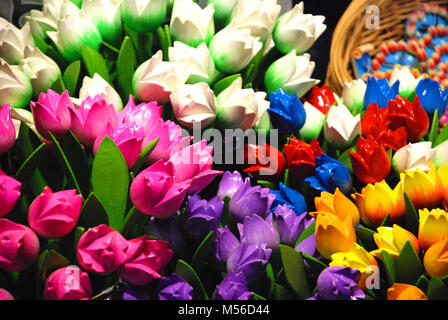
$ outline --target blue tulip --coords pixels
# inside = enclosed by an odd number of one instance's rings
[[[319,191],[324,191],[332,193],[338,188],[344,193],[346,194],[350,192],[352,187],[352,177],[350,172],[348,168],[342,163],[323,153],[320,157],[316,157],[315,160],[316,165],[315,168],[315,176],[309,177],[304,180],[311,185],[311,187]]]
[[[388,107],[389,100],[394,100],[399,93],[399,88],[400,82],[396,81],[392,86],[389,86],[387,79],[383,78],[377,80],[373,77],[369,77],[367,83],[367,87],[364,98],[364,109],[367,109],[370,104],[376,103],[379,108],[384,108]]]
[[[298,132],[305,124],[306,116],[306,112],[302,103],[296,93],[290,95],[280,88],[277,92],[269,94],[270,108],[267,110],[271,118],[271,122],[275,128],[279,130],[280,134],[289,134]]]
[[[437,109],[439,118],[443,116],[447,108],[448,100],[448,90],[442,91],[439,82],[427,78],[420,81],[417,86],[415,91],[419,98],[419,102],[428,114],[431,117]]]
[[[271,194],[275,194],[275,198],[272,204],[272,209],[276,209],[278,205],[282,205],[286,204],[298,215],[299,215],[307,211],[307,207],[305,199],[303,195],[299,192],[286,186],[282,183],[280,183],[280,190],[271,190]]]

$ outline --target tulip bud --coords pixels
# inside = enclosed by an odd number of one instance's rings
[[[159,292],[158,296],[159,300],[192,300],[192,296],[193,288],[190,284],[177,274],[173,273],[170,277],[164,277],[160,280],[159,285]]]
[[[14,125],[10,113],[11,108],[9,104],[4,104],[0,109],[0,155],[4,154],[14,146],[16,138]],[[0,212],[2,211],[0,208]]]
[[[432,142],[428,141],[411,144],[410,143],[397,151],[394,155],[392,159],[392,165],[398,173],[405,172],[411,170],[420,169],[427,172],[429,171],[433,163],[436,156],[436,150],[431,148]]]
[[[268,111],[270,115],[272,123],[280,132],[282,134],[288,134],[295,133],[302,128],[306,120],[306,113],[303,105],[295,93],[291,96],[281,89],[278,89],[276,93],[272,92],[269,96],[270,104]]]
[[[11,293],[6,290],[2,288],[0,288],[0,301],[13,300],[15,300]]]
[[[38,257],[40,245],[39,240],[35,233],[28,227],[24,225],[18,224],[2,217],[0,220],[0,268],[10,271],[21,271],[26,269],[31,266]]]
[[[426,208],[422,209],[424,210],[419,210],[419,227],[418,238],[421,246],[424,251],[436,243],[443,240],[448,237],[448,213],[445,211],[437,208],[430,211]]]
[[[333,106],[329,109],[324,126],[324,135],[327,141],[331,144],[335,146],[340,149],[344,149],[350,146],[353,142],[357,136],[361,134],[361,115],[352,116],[352,115],[348,108],[341,104],[337,106]]]
[[[0,57],[0,105],[9,104],[14,108],[22,108],[26,107],[29,103],[33,92],[32,85],[28,76],[23,72],[19,66],[10,65],[4,60]]]
[[[213,3],[203,9],[196,3],[191,0],[176,0],[174,4],[171,17],[170,26],[170,33],[174,40],[180,41],[192,47],[198,47],[202,42],[209,43],[215,32],[213,17],[215,11]]]
[[[28,215],[28,221],[31,228],[41,236],[47,238],[60,238],[65,236],[73,230],[78,220],[82,204],[82,195],[76,194],[76,190],[67,190],[53,193],[51,189],[47,186],[43,191],[30,205]]]
[[[14,207],[17,201],[21,194],[20,190],[22,185],[20,182],[11,177],[7,176],[4,172],[0,170],[0,217],[7,215]]]
[[[79,98],[83,100],[90,96],[92,98],[97,95],[101,95],[101,96],[107,103],[112,105],[117,112],[123,109],[123,104],[119,94],[117,92],[111,85],[102,78],[99,74],[95,73],[93,78],[86,76],[84,77],[81,88],[79,94]]]
[[[212,39],[209,45],[210,53],[218,70],[225,73],[237,73],[247,66],[262,48],[263,45],[259,38],[252,36],[249,29],[238,29],[234,20],[229,25],[217,33]]]
[[[389,84],[392,86],[396,81],[399,81],[399,95],[406,99],[410,99],[413,93],[415,93],[415,89],[420,80],[424,77],[422,76],[415,78],[407,66],[400,68],[395,67],[392,72],[392,74],[389,80]]]
[[[410,232],[395,224],[394,223],[393,227],[381,227],[377,228],[378,232],[373,235],[374,240],[378,248],[379,249],[369,252],[376,257],[380,259],[382,258],[381,251],[385,251],[391,255],[395,259],[398,257],[402,249],[408,240],[410,242],[418,255],[420,253],[420,249],[419,242],[415,236]]]
[[[227,23],[230,16],[238,1],[236,0],[208,0],[207,3],[208,5],[213,4],[214,6],[215,11],[214,16],[215,23],[220,26],[223,26]]]
[[[405,127],[407,134],[407,139],[410,141],[416,141],[422,138],[427,132],[429,128],[429,118],[419,101],[419,97],[415,98],[413,103],[405,99],[400,96],[396,96],[395,100],[389,100],[388,112],[390,119],[389,127],[393,130],[397,130],[401,127]]]
[[[121,15],[124,23],[131,29],[140,33],[148,33],[154,31],[160,26],[161,26],[166,17],[167,11],[167,0],[122,0],[120,10],[121,8]]]
[[[68,266],[57,270],[50,274],[45,283],[44,294],[44,300],[89,300],[92,295],[92,290],[88,274],[76,266]]]
[[[205,82],[210,85],[213,81],[215,76],[215,66],[206,43],[202,43],[196,48],[191,47],[181,42],[175,41],[173,47],[169,47],[169,61],[174,62],[183,63],[185,66],[185,71],[189,76],[186,82],[190,84],[194,84],[200,82]]]
[[[316,240],[316,247],[320,254],[325,258],[330,259],[331,255],[337,252],[344,252],[349,251],[351,246],[356,240],[356,236],[353,224],[353,218],[349,215],[343,220],[331,213],[321,213],[316,218],[315,236]]]
[[[394,283],[387,291],[387,300],[428,300],[427,296],[426,296],[422,290],[417,287],[413,285],[400,283]]]
[[[294,49],[286,55],[272,63],[267,70],[265,74],[265,82],[267,93],[274,92],[281,88],[285,91],[290,94],[296,93],[299,98],[301,97],[320,81],[315,79],[311,79],[310,77],[314,70],[315,65],[314,61],[310,61],[310,54],[306,53],[297,57]]]
[[[110,0],[83,0],[82,5],[82,11],[86,13],[87,17],[91,20],[98,30],[102,37],[106,42],[112,43],[116,43],[119,39],[121,35],[122,31],[122,27],[120,7],[120,1]]]
[[[30,10],[29,14],[25,16],[25,21],[29,22],[31,34],[35,37],[40,38],[44,40],[48,37],[47,35],[47,31],[57,31],[57,22],[55,18],[46,9],[45,3],[42,9],[42,11],[33,9],[34,10]]]
[[[79,240],[77,247],[77,258],[82,268],[89,272],[104,275],[114,272],[126,259],[126,251],[129,246],[127,240],[117,231],[103,224],[102,224],[90,229],[83,234]]]
[[[442,117],[445,113],[447,108],[448,100],[448,96],[446,92],[442,92],[440,82],[433,80],[429,78],[424,79],[419,81],[415,91],[418,97],[419,102],[426,112],[431,119],[436,110],[438,111],[438,118]]]
[[[223,175],[219,184],[217,194],[219,200],[223,200],[227,195],[231,198],[244,183],[240,173],[237,171],[232,172],[228,171],[226,171]]]
[[[189,76],[189,74],[185,72],[185,67],[183,63],[171,62],[163,62],[163,52],[160,50],[151,58],[139,66],[134,74],[133,81],[133,91],[137,97],[139,99],[147,102],[156,101],[161,104],[168,102],[170,94],[174,91],[176,86],[185,83]]]
[[[311,92],[308,98],[308,102],[310,103],[321,112],[326,115],[331,106],[342,104],[341,99],[325,84],[320,87],[316,86],[313,87]]]
[[[434,244],[426,250],[423,260],[424,267],[427,274],[432,277],[436,277],[440,279],[448,275],[448,261],[446,257],[448,250],[448,238],[447,238]]]
[[[251,216],[245,216],[243,223],[237,225],[238,226],[240,233],[241,242],[251,245],[261,245],[265,244],[269,248],[274,250],[278,248],[280,244],[280,238],[279,233],[275,225],[274,220],[274,215],[270,214],[265,218],[259,217],[261,216],[255,214]]]
[[[12,24],[5,19],[0,17],[0,57],[7,61],[10,64],[14,65],[19,64],[22,60],[24,56],[24,51],[26,46],[34,47],[34,41],[31,35],[30,31],[30,27],[29,23],[25,23],[21,30],[17,28]]]
[[[369,77],[367,81],[367,85],[364,97],[364,109],[367,109],[370,104],[376,103],[379,108],[385,108],[389,105],[389,100],[394,100],[399,92],[399,82],[395,82],[392,86],[389,86],[387,79],[383,78],[378,79],[378,80],[373,77]]]
[[[326,17],[318,15],[316,16],[309,14],[303,14],[304,9],[303,2],[299,3],[293,9],[282,15],[278,20],[273,32],[273,38],[277,48],[284,54],[291,52],[291,50],[295,50],[297,54],[301,54],[307,51],[326,29],[326,25],[324,23]]]
[[[198,123],[202,129],[210,125],[215,118],[216,114],[216,99],[214,93],[206,83],[202,82],[192,85],[183,85],[177,86],[174,92],[170,96],[171,104],[173,109],[174,115],[181,125],[193,129],[194,123]]]
[[[345,82],[342,95],[343,103],[351,112],[351,113],[355,115],[360,113],[363,109],[364,97],[367,87],[365,83],[362,79],[356,79],[349,82]]]
[[[355,227],[359,224],[360,214],[358,209],[354,203],[349,199],[337,188],[333,194],[325,191],[321,192],[319,197],[314,198],[315,207],[317,212],[315,213],[324,212],[331,213],[337,215],[343,221],[349,214],[352,218],[353,222],[353,226]]]

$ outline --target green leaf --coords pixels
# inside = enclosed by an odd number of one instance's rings
[[[221,221],[220,221],[222,226],[230,226],[231,220],[230,214],[229,211],[229,203],[231,199],[230,196],[225,196],[223,200],[224,204],[223,211],[221,217]]]
[[[370,251],[375,250],[377,247],[373,237],[375,233],[374,231],[365,227],[358,226],[356,229],[356,233],[358,241],[362,242],[363,247],[367,250]]]
[[[269,279],[270,283],[269,288],[269,292],[268,296],[271,297],[273,293],[275,284],[275,276],[271,263],[268,263],[266,266],[265,270],[266,276]]]
[[[151,153],[154,149],[156,146],[160,138],[158,137],[152,141],[141,151],[137,160],[133,167],[131,168],[131,172],[138,173],[140,169],[146,162]]]
[[[219,81],[214,85],[213,90],[215,94],[215,96],[217,96],[234,82],[237,78],[241,77],[241,74],[235,74],[233,75],[232,75],[222,79]]]
[[[309,237],[310,236],[315,232],[315,221],[309,225],[300,235],[297,241],[296,242],[295,247],[302,241]]]
[[[81,67],[81,62],[78,60],[73,62],[68,66],[64,72],[63,77],[63,81],[67,90],[69,91],[69,95],[71,96],[75,96],[77,92],[76,91],[80,73]]]
[[[101,224],[108,225],[108,217],[106,211],[101,203],[97,198],[94,193],[91,193],[85,202],[81,210],[80,216],[78,221],[78,225],[83,227],[87,229],[90,228],[95,227]]]
[[[196,272],[200,274],[205,266],[206,262],[212,246],[214,238],[213,237],[214,231],[210,231],[197,248],[195,252],[191,261],[191,265]]]
[[[275,188],[273,183],[269,181],[263,180],[257,180],[257,184],[265,188],[275,189],[273,188]]]
[[[284,185],[287,187],[289,187],[289,181],[290,173],[289,169],[285,169],[284,176]],[[270,188],[273,189],[275,188]]]
[[[301,253],[288,246],[280,245],[279,249],[284,270],[287,282],[297,295],[304,299],[309,298],[309,292],[306,273],[303,262],[303,258]]]
[[[445,126],[437,137],[433,145],[433,148],[439,145],[445,141],[448,140],[448,126]]]
[[[275,300],[295,300],[295,298],[293,294],[290,289],[281,285],[277,283],[275,283],[274,290],[274,296]]]
[[[427,291],[427,296],[429,300],[447,300],[448,298],[448,289],[443,282],[443,281],[436,277],[432,277],[429,283]]]
[[[37,148],[36,148],[22,164],[18,170],[15,176],[15,178],[19,181],[23,183],[29,183],[39,164],[45,151],[45,146],[47,146],[43,143]]]
[[[117,67],[118,83],[122,92],[124,96],[129,96],[132,92],[132,82],[135,69],[137,64],[137,60],[135,51],[134,46],[130,37],[126,35],[121,46],[119,54],[117,60]]]
[[[439,123],[438,110],[436,109],[434,113],[434,114],[431,127],[430,130],[428,140],[432,142],[432,144],[434,144],[436,140],[438,133],[439,127]]]
[[[53,135],[51,132],[48,132],[53,143],[54,144],[57,151],[58,157],[64,170],[66,177],[69,181],[69,185],[74,187],[80,195],[82,192],[76,178],[72,168],[68,159],[61,146],[59,142]]]
[[[50,46],[50,45],[47,44],[41,37],[37,36],[35,37],[33,37],[34,42],[36,47],[40,49],[44,54],[46,53]]]
[[[416,285],[416,286],[422,290],[423,292],[427,292],[429,285],[429,280],[426,275],[423,275],[417,280]]]
[[[122,228],[124,221],[124,215],[127,203],[129,182],[129,172],[124,158],[121,152],[114,142],[110,138],[106,136],[99,147],[93,162],[91,181],[93,191],[98,199],[103,205],[107,213],[109,221],[109,226],[118,230]]]
[[[254,300],[267,300],[266,298],[262,297],[262,296],[255,293],[253,293],[253,296]]]
[[[405,283],[414,285],[419,278],[424,272],[424,270],[420,259],[412,245],[410,241],[407,241],[403,247],[396,261],[395,272],[396,270],[396,282],[401,283]]]
[[[60,94],[62,94],[66,89],[62,78],[61,76],[51,85],[50,89]]]
[[[70,261],[59,253],[52,249],[48,250],[48,249],[42,252],[38,258],[37,261],[38,279],[43,282],[46,278],[53,270],[70,265]]]
[[[387,252],[383,250],[382,249],[381,254],[382,260],[389,286],[392,286],[395,282],[395,277],[396,279],[395,272],[395,262],[391,255]]]
[[[110,83],[110,75],[105,61],[99,52],[89,46],[85,45],[81,45],[81,52],[82,58],[87,70],[90,77],[93,77],[96,72],[99,75],[106,81]]]
[[[187,263],[180,258],[177,263],[174,271],[178,274],[193,287],[193,300],[210,300],[201,281],[194,269]]]
[[[380,226],[382,227],[387,226],[391,226],[390,218],[390,214],[389,212],[383,220]]]
[[[163,60],[168,60],[168,46],[169,48],[168,41],[164,28],[161,25],[156,31],[159,41],[160,46],[163,52]]]
[[[310,264],[311,268],[312,269],[314,270],[316,274],[320,274],[324,269],[328,267],[329,266],[319,260],[303,252],[301,252],[302,255],[305,260]]]
[[[417,236],[418,235],[419,223],[419,218],[416,210],[411,200],[408,195],[404,192],[404,199],[406,211],[405,221],[406,219],[406,225],[405,229],[411,232],[415,235]]]

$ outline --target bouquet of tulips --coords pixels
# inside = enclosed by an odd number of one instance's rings
[[[1,19],[0,38],[0,299],[38,299],[59,300],[92,299],[129,300],[400,299],[448,298],[448,289],[445,285],[448,268],[444,258],[448,239],[448,168],[446,98],[438,83],[421,76],[417,77],[405,68],[396,68],[389,79],[354,80],[346,85],[340,97],[311,77],[315,65],[307,51],[326,28],[323,17],[304,13],[303,2],[283,13],[276,0],[210,0],[202,7],[193,0],[46,0],[41,10],[32,10],[21,29]]]

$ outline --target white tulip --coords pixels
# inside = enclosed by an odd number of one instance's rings
[[[281,6],[277,4],[277,0],[239,0],[232,13],[231,18],[236,21],[236,24],[238,28],[251,30],[252,35],[260,38],[261,41],[265,41],[271,34],[281,10]]]
[[[175,62],[184,63],[186,67],[185,71],[189,76],[187,83],[192,84],[199,82],[204,82],[211,84],[214,79],[215,73],[215,66],[207,46],[204,42],[196,48],[191,47],[179,41],[175,41],[174,46],[169,48],[169,62]]]
[[[206,83],[200,82],[201,83],[183,85],[177,86],[174,93],[170,94],[170,99],[174,114],[177,120],[184,126],[189,128],[193,128],[194,123],[199,123],[202,129],[206,127],[216,118],[216,99],[214,93]]]
[[[211,55],[218,70],[225,73],[237,73],[246,67],[260,50],[262,49],[263,45],[260,41],[259,37],[254,37],[249,29],[237,29],[235,19],[234,21],[215,35],[211,41],[209,47]]]
[[[263,115],[269,107],[269,101],[265,100],[266,96],[266,92],[254,92],[252,88],[242,89],[242,78],[239,77],[227,88],[220,93],[217,98],[217,117],[221,126],[225,128],[246,130],[253,127]]]
[[[303,13],[304,9],[303,2],[300,3],[291,10],[280,17],[277,22],[273,32],[273,37],[277,47],[282,53],[286,54],[295,49],[297,54],[301,54],[308,50],[326,29],[326,25],[324,24],[325,16],[306,14]]]
[[[133,91],[139,100],[148,102],[155,101],[159,102],[161,104],[169,102],[169,96],[179,84],[184,84],[189,77],[189,74],[185,72],[185,64],[177,62],[169,62],[163,61],[163,54],[160,49],[154,56],[138,67],[134,74],[133,81]]]
[[[424,171],[429,172],[436,156],[437,150],[432,148],[432,143],[429,141],[425,141],[423,142],[413,143],[409,143],[409,144],[396,151],[392,159],[392,164],[395,169],[400,173],[405,172],[411,170],[420,169]]]
[[[115,89],[96,72],[92,78],[85,76],[82,83],[82,87],[80,88],[79,99],[84,100],[89,96],[93,98],[97,95],[99,95],[109,104],[113,105],[115,110],[119,111],[123,109],[122,101],[119,95]]]
[[[270,65],[265,74],[265,84],[268,92],[275,92],[280,88],[290,94],[297,93],[297,96],[300,98],[314,86],[320,82],[320,80],[310,78],[315,68],[315,63],[310,60],[310,55],[306,53],[297,57],[294,50],[288,54],[277,60]]]
[[[408,100],[414,92],[416,87],[419,82],[423,77],[423,75],[417,78],[414,77],[414,76],[407,67],[403,67],[399,68],[395,67],[392,72],[389,82],[390,87],[397,81],[400,83],[399,88],[399,94]]]
[[[122,27],[120,7],[120,2],[114,3],[114,0],[83,0],[82,9],[97,28],[104,40],[110,43],[115,43],[120,38],[122,31]]]
[[[208,0],[206,4],[214,4],[215,11],[214,18],[215,22],[220,26],[222,26],[226,25],[228,19],[232,13],[233,10],[238,1],[239,0]]]
[[[37,95],[41,92],[46,92],[61,75],[61,72],[58,65],[49,57],[42,53],[40,49],[27,46],[24,52],[24,58],[21,64],[22,69],[28,76],[30,78],[33,89],[33,92]]]
[[[354,114],[359,114],[363,110],[364,98],[367,86],[365,82],[361,79],[357,79],[350,82],[345,82],[342,95],[342,99],[345,106]]]
[[[4,60],[0,58],[0,105],[9,104],[13,107],[18,108],[22,108],[28,105],[32,96],[32,86],[29,77],[23,72],[19,66],[14,65],[10,65]]]
[[[436,163],[437,168],[439,168],[448,163],[448,140],[446,140],[434,148],[436,151],[436,155],[434,161],[435,165]]]
[[[167,14],[167,7],[168,5],[167,0],[122,0],[120,5],[123,22],[130,28],[135,31],[142,33],[148,33],[153,31],[160,27],[165,19]]]
[[[328,111],[324,125],[324,135],[326,140],[331,144],[339,148],[345,148],[350,146],[357,136],[361,134],[361,119],[360,115],[353,116],[347,107],[342,104],[330,107],[329,111]]]
[[[17,28],[14,25],[3,18],[0,17],[0,57],[7,61],[10,64],[19,64],[23,58],[24,50],[27,45],[34,47],[34,41],[31,35],[30,31],[30,27],[29,23],[25,23],[21,30]]]
[[[307,101],[303,104],[306,114],[306,118],[304,126],[299,131],[300,135],[304,140],[309,142],[315,138],[319,137],[323,129],[326,117],[323,113]]]
[[[191,0],[176,0],[173,7],[170,24],[170,32],[174,40],[177,40],[185,43],[191,46],[196,47],[203,42],[209,43],[215,32],[213,16],[214,14],[214,6],[212,3],[203,9],[196,3]]]

